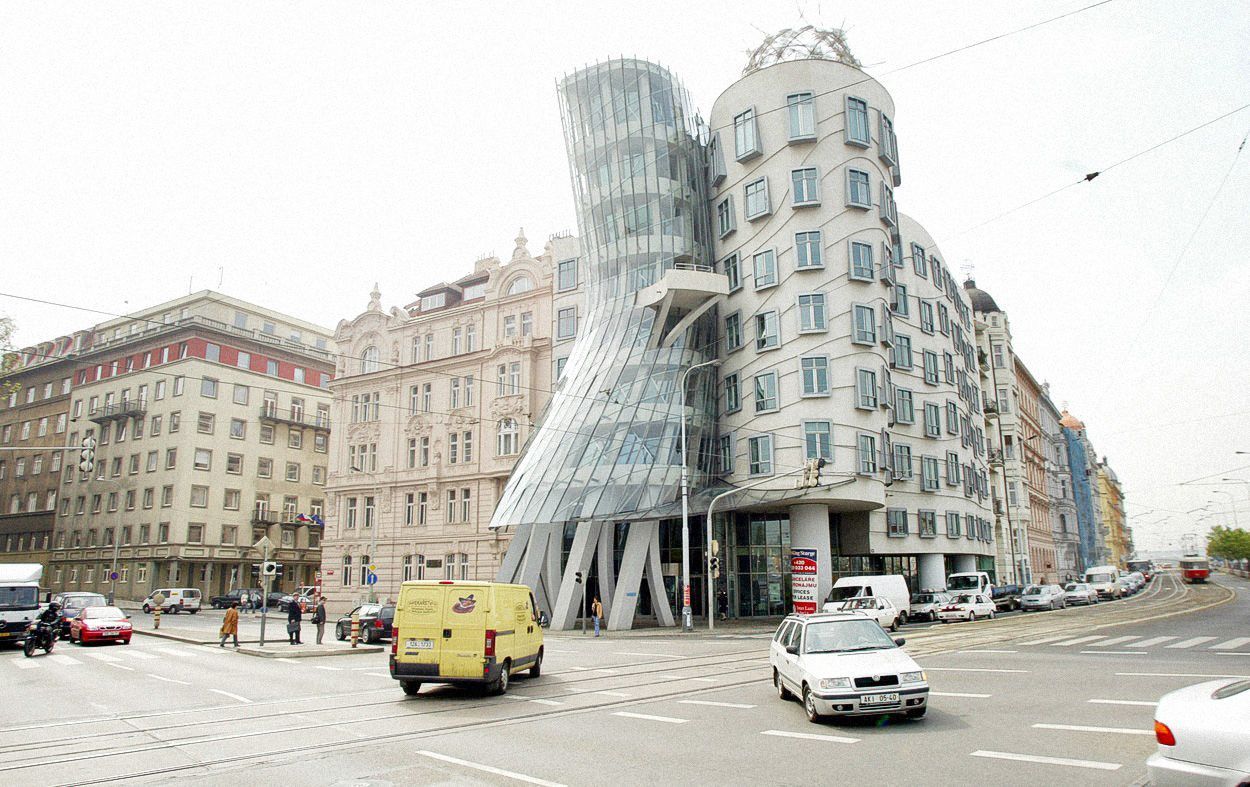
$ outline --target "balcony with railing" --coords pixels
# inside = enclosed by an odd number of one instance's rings
[[[301,408],[281,409],[269,403],[264,403],[261,407],[259,413],[260,420],[266,423],[285,424],[290,426],[307,427],[328,433],[330,429],[330,420],[328,415],[322,412],[309,415]]]
[[[100,337],[89,347],[92,353],[102,349],[114,348],[150,338],[156,335],[191,326],[196,326],[213,330],[224,334],[243,337],[253,341],[309,356],[331,363],[335,360],[334,354],[328,350],[309,345],[299,341],[287,339],[255,329],[240,328],[228,323],[197,315],[190,315],[166,323],[151,325],[145,329],[110,337]]]
[[[88,413],[89,420],[101,424],[116,420],[124,420],[132,418],[143,418],[146,414],[146,399],[126,399],[119,402],[110,403],[90,409]]]

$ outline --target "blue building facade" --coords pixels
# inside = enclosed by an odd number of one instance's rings
[[[1090,465],[1085,444],[1080,432],[1068,426],[1062,426],[1062,433],[1068,448],[1068,454],[1078,521],[1080,566],[1082,570],[1096,564],[1099,558],[1098,541],[1098,522],[1094,501],[1094,494],[1088,469]]]

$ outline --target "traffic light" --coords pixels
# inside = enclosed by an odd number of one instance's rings
[[[89,434],[81,442],[80,459],[78,465],[81,472],[88,475],[94,471],[96,439],[93,435]]]
[[[720,574],[720,565],[719,556],[714,555],[709,558],[709,568],[712,578],[718,578]]]
[[[583,576],[582,572],[578,571],[579,572],[575,572],[575,584],[582,584],[583,580]]]
[[[277,575],[278,564],[273,561],[264,561],[262,568],[262,573],[269,578]]]

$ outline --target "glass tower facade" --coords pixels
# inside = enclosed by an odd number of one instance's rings
[[[491,526],[655,519],[680,513],[680,419],[685,415],[692,498],[711,481],[716,375],[706,368],[689,374],[683,414],[680,387],[685,370],[716,357],[716,308],[699,311],[689,302],[670,301],[662,308],[639,304],[641,293],[662,284],[671,271],[711,271],[705,164],[706,129],[681,85],[667,69],[644,61],[620,58],[588,67],[563,78],[558,88],[587,276],[587,313],[557,389],[500,497]]]

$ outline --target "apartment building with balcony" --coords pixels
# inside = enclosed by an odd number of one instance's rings
[[[1039,403],[1039,413],[1046,454],[1044,462],[1051,518],[1051,531],[1055,547],[1057,580],[1064,581],[1082,576],[1086,566],[1081,562],[1079,526],[1067,444],[1060,421],[1063,415],[1050,398],[1049,384],[1044,384]]]
[[[1016,399],[1018,410],[1018,443],[1024,472],[1021,481],[1021,490],[1028,498],[1027,508],[1021,508],[1028,540],[1029,565],[1033,571],[1028,580],[1043,583],[1053,583],[1060,572],[1052,526],[1051,498],[1047,478],[1046,464],[1047,438],[1042,425],[1041,400],[1046,392],[1017,354],[1013,354],[1017,384]]]
[[[77,451],[65,450],[69,443],[70,396],[75,356],[90,345],[91,332],[80,331],[16,351],[6,356],[6,373],[0,376],[0,561],[7,562],[46,564],[52,543],[62,467],[78,462]]]
[[[88,476],[72,464],[63,468],[48,585],[59,590],[115,591],[120,598],[143,598],[152,588],[183,585],[199,588],[207,595],[254,583],[250,572],[260,556],[250,548],[263,536],[275,545],[271,558],[283,563],[282,589],[312,583],[319,566],[331,427],[329,382],[335,365],[329,330],[217,292],[203,291],[102,323],[93,329],[91,346],[74,358],[69,410],[69,444],[78,445],[89,435],[96,439],[94,471]]]
[[[584,315],[577,238],[565,233],[551,236],[542,252],[534,256],[522,231],[508,261],[491,256],[477,260],[468,275],[421,290],[410,304],[385,310],[375,288],[364,312],[340,322],[334,336],[341,353],[333,382],[335,434],[331,449],[326,534],[323,555],[325,595],[333,609],[345,610],[371,592],[378,597],[397,598],[400,583],[409,579],[491,579],[497,572],[511,535],[487,528],[507,478],[561,374]],[[377,576],[376,586],[365,584],[371,573]]]

